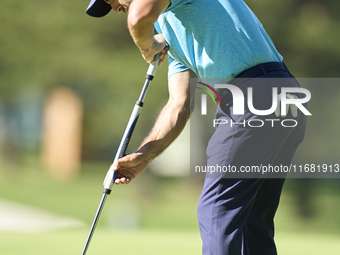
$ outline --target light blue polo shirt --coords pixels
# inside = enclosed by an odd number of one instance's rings
[[[270,62],[278,62],[282,61],[282,57],[276,49],[272,41],[257,18],[247,5],[241,0],[171,0],[171,4],[165,12],[161,14],[158,20],[158,24],[164,36],[170,47],[169,52],[169,63],[168,76],[189,69],[193,70],[201,79],[210,78],[225,79],[229,80],[241,72],[251,67],[261,63]]]

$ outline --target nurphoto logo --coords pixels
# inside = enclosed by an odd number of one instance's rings
[[[286,117],[290,109],[293,119],[281,119],[277,118],[263,119],[257,119],[243,120],[235,123],[233,120],[221,119],[213,119],[213,126],[229,124],[231,126],[240,125],[257,128],[257,127],[261,127],[268,123],[273,127],[278,123],[285,127],[294,127],[299,123],[294,118],[298,116],[298,108],[305,116],[310,116],[312,115],[303,104],[307,103],[311,99],[311,95],[310,91],[304,88],[294,87],[282,87],[279,95],[277,86],[272,88],[272,104],[269,109],[263,110],[255,109],[253,101],[253,87],[247,87],[247,105],[250,112],[255,115],[260,116],[268,116],[274,113],[278,117]],[[233,104],[232,115],[245,115],[245,97],[241,89],[235,85],[227,84],[216,84],[215,89],[226,89],[231,93]],[[217,98],[222,107],[222,101],[216,90],[207,84],[199,83],[210,89],[215,94],[216,98],[206,89],[202,89],[212,97],[217,106]],[[201,115],[207,115],[207,98],[206,94],[201,94]],[[306,95],[304,98],[300,98],[295,95],[297,93]]]

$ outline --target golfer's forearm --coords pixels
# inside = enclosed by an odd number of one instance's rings
[[[191,93],[195,93],[196,87],[190,87],[190,75],[189,70],[172,75],[169,79],[169,93],[170,95],[169,100],[159,115],[151,132],[143,142],[139,150],[144,154],[148,160],[152,160],[162,152],[176,139],[183,129],[193,109],[194,101],[195,96],[190,96]]]
[[[154,33],[154,24],[157,20],[159,16],[170,4],[170,0],[134,0],[130,7],[128,15],[128,27],[131,35],[135,43],[139,48],[143,52],[147,53],[152,50],[155,46]]]
[[[143,52],[149,52],[154,46],[154,24],[153,20],[147,18],[141,19],[135,16],[130,15],[128,19],[128,25],[131,36],[133,39],[138,48]]]
[[[190,115],[190,106],[184,107],[179,106],[172,102],[169,102],[163,109],[160,114],[151,132],[143,142],[140,147],[139,151],[143,152],[149,160],[152,160],[164,151],[179,135],[182,131],[185,126],[188,119]]]

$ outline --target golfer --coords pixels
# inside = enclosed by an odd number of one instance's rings
[[[128,28],[133,39],[145,60],[150,64],[156,54],[160,53],[160,65],[168,53],[169,64],[168,68],[169,100],[160,113],[151,132],[145,139],[137,151],[118,160],[110,167],[114,171],[119,169],[115,184],[126,184],[144,171],[151,161],[169,146],[180,134],[190,116],[193,101],[189,95],[197,88],[190,88],[190,71],[206,82],[211,78],[222,83],[232,81],[245,95],[248,88],[254,88],[253,101],[257,109],[269,109],[271,105],[273,88],[277,88],[279,94],[282,87],[300,87],[283,62],[281,56],[256,16],[242,0],[92,0],[87,9],[89,16],[100,17],[106,15],[111,9],[118,13],[126,12]],[[273,219],[276,212],[284,180],[284,174],[278,178],[230,178],[227,173],[219,173],[206,178],[198,206],[198,218],[201,236],[203,243],[202,251],[204,255],[273,255],[277,253],[274,241],[274,228]],[[233,98],[231,93],[223,93],[222,104],[217,106],[216,119],[233,120],[237,125],[218,125],[207,147],[207,165],[233,166],[239,169],[243,166],[272,166],[289,165],[298,146],[302,142],[305,128],[305,116],[300,112],[294,116],[288,113],[298,124],[289,128],[279,125],[268,125],[258,128],[242,125],[243,121],[253,119],[267,119],[274,116],[257,116],[246,107],[243,115],[234,115],[233,110]],[[264,82],[260,78],[280,78],[282,82]],[[237,78],[242,78],[243,82],[238,82]],[[155,22],[158,26],[155,34]],[[289,96],[301,97],[297,94]]]

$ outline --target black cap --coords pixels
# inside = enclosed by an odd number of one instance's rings
[[[109,13],[110,12],[112,8],[111,8],[110,4],[109,4],[103,0],[91,0],[91,1],[86,11],[87,14],[93,17],[102,17]]]

